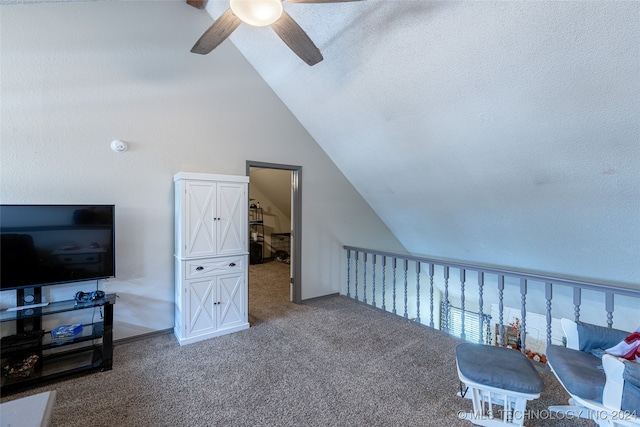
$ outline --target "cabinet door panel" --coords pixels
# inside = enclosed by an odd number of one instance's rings
[[[185,315],[187,316],[186,329],[186,336],[189,337],[209,332],[216,329],[216,319],[214,302],[216,301],[216,279],[212,278],[211,280],[191,281],[186,282],[186,290],[188,294],[186,299],[187,303],[187,309]]]
[[[246,303],[244,277],[243,273],[234,275],[226,275],[219,278],[219,309],[218,328],[224,328],[245,322],[245,311]]]
[[[216,255],[216,236],[217,232],[216,227],[217,223],[216,219],[216,185],[211,183],[189,182],[186,186],[186,206],[185,243],[185,253],[187,257],[204,256]]]
[[[218,254],[236,254],[240,252],[246,252],[247,230],[248,226],[247,215],[246,186],[242,184],[230,183],[218,183],[218,212],[220,220],[218,226]]]

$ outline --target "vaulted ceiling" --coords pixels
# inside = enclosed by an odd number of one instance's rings
[[[321,50],[325,60],[311,67],[299,60],[269,27],[257,28],[242,24],[211,56],[233,45],[238,49],[373,208],[408,251],[417,254],[568,275],[640,286],[640,109],[640,1],[472,1],[366,0],[349,3],[321,4],[291,4],[285,1],[284,7]],[[202,28],[175,29],[159,28],[157,34],[147,36],[155,43],[166,43],[175,30],[195,35],[193,41],[230,6],[227,0],[209,0],[205,10],[191,10],[208,16]],[[42,0],[0,0],[0,3],[38,2]]]
[[[325,60],[310,68],[288,49],[269,27],[257,28],[242,24],[229,38],[322,147],[411,253],[519,267],[619,281],[640,283],[637,255],[640,251],[640,7],[638,2],[530,1],[453,2],[415,0],[369,0],[352,3],[320,4],[284,4],[286,9],[322,51]],[[228,1],[209,0],[205,10],[215,19],[228,8]]]

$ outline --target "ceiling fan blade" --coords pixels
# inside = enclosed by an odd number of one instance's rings
[[[334,3],[345,2],[364,1],[362,0],[287,0],[287,2],[292,3]]]
[[[280,19],[271,25],[272,28],[285,43],[295,53],[304,61],[309,65],[312,66],[323,60],[322,54],[309,37],[304,31],[286,11],[283,11]]]
[[[221,43],[238,27],[241,22],[239,18],[234,15],[231,9],[227,9],[224,14],[217,19],[205,32],[191,49],[191,53],[206,54],[210,52]]]

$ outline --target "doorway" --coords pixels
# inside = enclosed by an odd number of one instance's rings
[[[261,216],[261,224],[260,228],[251,227],[249,237],[250,256],[255,262],[258,258],[268,262],[281,262],[289,264],[289,300],[295,303],[301,302],[301,199],[301,180],[302,166],[276,164],[254,161],[246,161],[246,174],[250,177],[249,191],[250,205],[255,213],[257,209]],[[250,278],[249,287],[253,286]]]

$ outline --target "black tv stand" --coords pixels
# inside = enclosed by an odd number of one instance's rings
[[[45,306],[30,307],[15,311],[0,310],[0,322],[16,321],[16,334],[2,338],[0,346],[1,371],[0,388],[2,393],[20,389],[51,380],[81,372],[93,370],[108,370],[112,369],[113,347],[113,308],[116,298],[116,294],[107,294],[104,299],[88,302],[78,303],[74,300],[52,302]],[[50,331],[44,330],[41,325],[45,323],[67,324],[76,323],[69,315],[87,313],[94,309],[89,322],[82,322],[83,326],[82,331],[75,336],[53,340]],[[35,365],[30,369],[26,369],[22,372],[8,375],[4,367],[18,367],[25,361],[32,361],[37,358]]]
[[[5,310],[10,311],[17,311],[31,309],[45,306],[49,304],[48,302],[43,302],[35,304],[21,306],[11,307]]]

